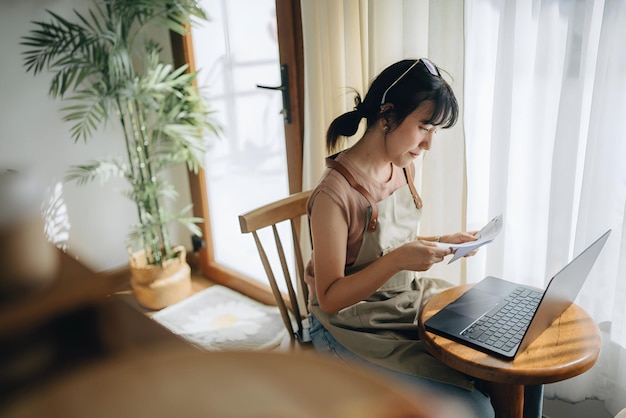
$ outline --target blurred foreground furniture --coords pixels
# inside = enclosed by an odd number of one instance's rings
[[[424,322],[448,304],[463,294],[472,285],[465,285],[449,289],[431,298],[424,307],[419,317],[419,329],[420,337],[432,355],[447,365],[466,374],[488,382],[489,390],[496,413],[496,418],[522,418],[524,386],[551,383],[567,379],[583,373],[592,367],[598,358],[601,346],[600,334],[597,326],[584,310],[573,304],[543,333],[512,361],[503,360],[429,332],[424,329]]]
[[[105,358],[129,351],[152,349],[162,346],[186,346],[185,342],[138,311],[117,297],[110,297],[121,284],[119,278],[93,272],[71,256],[53,247],[57,258],[47,286],[37,288],[0,303],[0,403],[34,387],[55,379],[63,374]]]
[[[104,359],[15,398],[0,412],[3,417],[37,418],[41,417],[78,418],[143,417],[160,418],[183,417],[259,417],[288,418],[299,417],[352,418],[375,418],[386,417],[409,418],[453,418],[441,415],[426,396],[407,395],[384,380],[311,353],[245,352],[204,352],[174,349],[163,350],[155,349]]]
[[[160,325],[113,293],[117,283],[110,277],[94,273],[66,254],[58,251],[59,264],[55,279],[48,288],[0,306],[0,415],[4,418],[72,418],[147,417],[156,418],[187,417],[319,417],[460,418],[464,413],[447,414],[445,405],[439,406],[426,396],[413,392],[409,394],[385,378],[309,352],[207,352],[192,346]]]
[[[304,270],[305,266],[300,241],[300,227],[303,221],[308,225],[306,204],[311,191],[294,193],[290,196],[271,203],[239,216],[240,226],[242,233],[251,233],[254,239],[277,305],[280,311],[285,326],[291,338],[291,346],[294,347],[296,343],[307,343],[311,341],[308,332],[309,325],[307,304],[308,298],[308,289],[304,279]],[[279,233],[280,223],[289,225],[288,235],[294,249],[293,260],[288,259],[283,241]],[[262,239],[261,235],[266,228],[272,231],[273,239]],[[271,254],[277,254],[279,262],[279,269],[272,265]],[[288,265],[295,260],[295,281],[291,276]],[[287,291],[286,300],[279,286],[279,279],[286,287]]]

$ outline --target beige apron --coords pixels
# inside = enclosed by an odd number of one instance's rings
[[[438,279],[418,278],[416,272],[402,270],[390,279],[367,299],[331,315],[321,310],[316,298],[312,300],[311,311],[320,322],[340,344],[361,357],[381,366],[405,373],[453,384],[470,390],[474,387],[466,376],[449,368],[431,356],[418,338],[417,316],[424,303],[434,294],[450,286],[448,282]],[[345,274],[349,275],[365,267],[379,257],[404,244],[417,238],[417,229],[421,213],[419,197],[409,186],[412,180],[407,177],[408,184],[398,189],[387,198],[377,203],[373,203],[370,196],[366,196],[375,207],[370,209],[370,222],[373,213],[378,215],[378,220],[374,221],[375,227],[365,232],[361,248],[353,265],[346,267]],[[333,160],[331,167],[337,169],[345,176],[346,170]],[[354,179],[348,174],[347,180],[353,185]],[[364,188],[358,187],[359,192],[363,193]]]

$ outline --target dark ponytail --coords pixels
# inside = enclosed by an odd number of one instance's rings
[[[364,105],[361,101],[359,93],[355,91],[355,106],[354,110],[345,113],[334,119],[329,126],[326,136],[326,147],[328,152],[331,153],[341,146],[340,141],[341,137],[347,138],[353,136],[357,131],[364,114]]]

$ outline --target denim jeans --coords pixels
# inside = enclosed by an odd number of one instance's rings
[[[341,345],[319,322],[314,315],[310,315],[311,323],[310,335],[316,351],[338,358],[349,363],[361,365],[387,376],[391,379],[415,388],[419,393],[442,400],[444,405],[459,406],[465,411],[471,411],[476,418],[493,418],[495,414],[488,395],[477,389],[470,391],[448,384],[421,377],[403,373],[374,364],[358,356]],[[527,386],[525,392],[525,403],[524,418],[541,418],[543,391],[543,385]],[[481,382],[476,382],[477,387]]]

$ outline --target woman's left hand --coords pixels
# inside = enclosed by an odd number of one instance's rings
[[[453,234],[447,235],[442,235],[440,238],[440,242],[446,243],[457,244],[461,244],[467,242],[474,241],[477,239],[477,235],[478,231],[473,231],[471,232],[461,232]]]
[[[440,238],[440,242],[447,243],[456,244],[460,244],[477,240],[478,231],[473,231],[469,232],[461,232],[453,234],[447,235],[442,235]],[[465,255],[464,257],[474,256],[478,251],[477,249]]]

